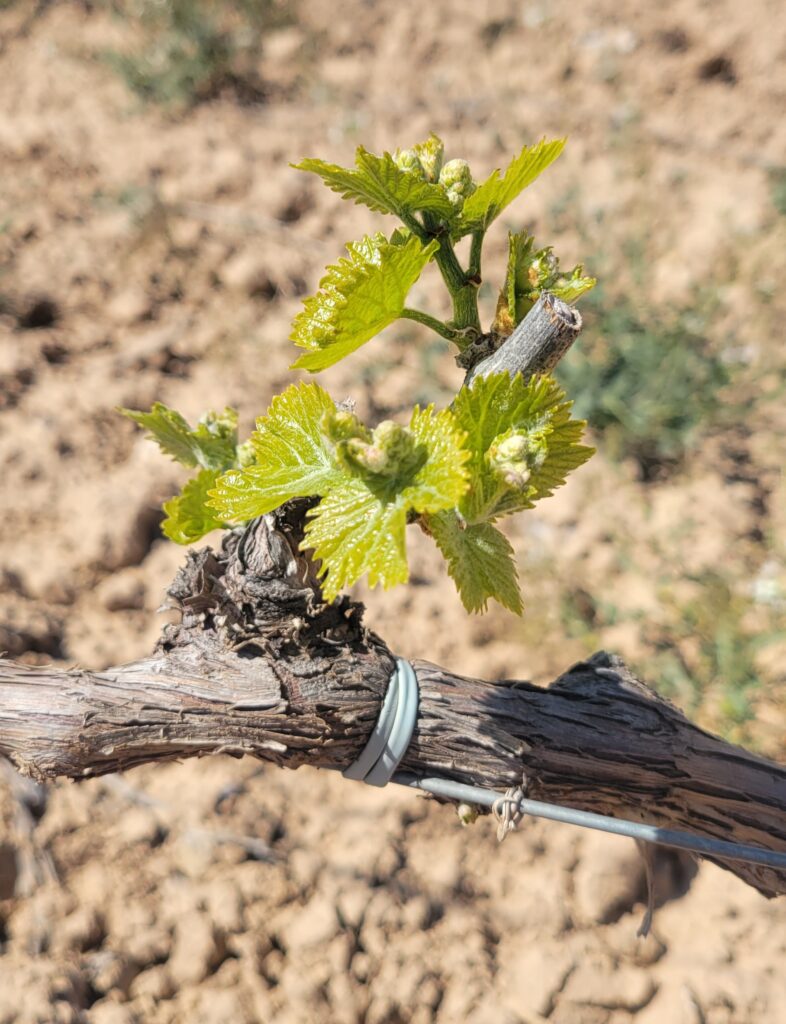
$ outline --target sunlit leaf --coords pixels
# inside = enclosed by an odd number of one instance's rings
[[[189,544],[198,540],[208,532],[226,525],[223,519],[213,510],[207,506],[208,493],[214,487],[219,470],[204,469],[184,486],[181,494],[164,503],[163,509],[167,516],[162,525],[163,533],[172,540],[180,544]]]
[[[328,187],[343,197],[365,205],[377,212],[393,214],[405,220],[418,212],[426,211],[448,221],[453,217],[453,208],[439,185],[425,180],[419,167],[403,169],[388,152],[379,157],[370,153],[361,146],[356,150],[356,169],[343,168],[318,159],[305,159],[294,165],[296,169],[316,173]],[[436,150],[424,149],[424,157],[436,161]]]
[[[388,502],[379,500],[362,481],[347,479],[319,503],[306,527],[306,541],[322,564],[322,572],[326,575],[324,590],[327,599],[331,600],[344,588],[367,574],[370,587],[381,583],[385,589],[408,580],[405,540],[407,513],[406,503],[402,496]]]
[[[332,265],[321,281],[319,292],[305,301],[304,308],[295,318],[291,338],[297,345],[309,350],[293,366],[315,372],[332,365],[368,341],[400,316],[405,306],[407,294],[438,247],[436,240],[424,247],[416,236],[392,243],[378,234],[347,245],[349,256]]]
[[[503,174],[497,169],[465,200],[459,221],[454,231],[454,237],[461,237],[472,232],[486,230],[493,220],[560,155],[566,143],[566,138],[550,141],[542,141],[530,147],[526,147],[510,164]]]
[[[428,517],[426,525],[446,560],[449,574],[454,581],[464,606],[471,612],[481,612],[486,610],[489,599],[493,598],[512,612],[520,615],[523,609],[512,548],[506,537],[488,522],[465,526],[456,512],[450,511]]]
[[[201,418],[196,428],[191,428],[187,421],[177,412],[157,401],[148,413],[125,409],[119,411],[147,430],[149,438],[154,440],[165,453],[185,466],[219,470],[232,465],[236,458],[237,434],[237,413],[228,407],[223,413],[210,412]]]
[[[291,498],[325,494],[341,480],[341,471],[336,461],[334,449],[322,432],[321,421],[325,413],[335,410],[335,403],[324,390],[314,383],[302,383],[291,386],[274,398],[266,416],[259,419],[251,440],[257,463],[245,469],[234,469],[221,476],[210,496],[210,506],[227,520],[245,521],[273,510]]]
[[[570,418],[571,404],[552,377],[534,377],[528,380],[502,372],[475,379],[470,387],[459,392],[452,408],[459,425],[466,433],[465,447],[470,451],[470,488],[458,508],[468,523],[491,520],[514,511],[531,507],[535,501],[550,494],[565,481],[567,474],[587,460],[594,450],[579,444],[585,423]]]
[[[330,600],[343,587],[353,583],[368,573],[369,585],[389,587],[408,578],[405,542],[405,530],[409,512],[420,514],[452,508],[459,501],[467,486],[465,463],[469,455],[461,446],[463,436],[450,412],[435,413],[432,406],[422,411],[416,406],[408,428],[374,430],[369,441],[358,437],[359,443],[349,448],[352,458],[348,476],[319,503],[306,529],[306,543],[313,547],[326,575],[325,590]],[[353,439],[345,439],[338,444],[350,446]]]

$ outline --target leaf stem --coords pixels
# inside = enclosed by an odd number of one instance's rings
[[[472,233],[470,258],[467,276],[473,280],[473,284],[478,287],[481,280],[481,257],[484,235],[484,231],[477,231]]]
[[[414,321],[428,327],[444,338],[461,346],[466,340],[454,329],[450,327],[442,321],[422,311],[416,309],[405,307],[401,312],[400,317]]]
[[[435,255],[435,260],[451,295],[453,306],[453,327],[458,331],[464,332],[461,341],[456,341],[461,349],[471,342],[473,334],[477,337],[481,332],[477,300],[477,286],[469,280],[468,276],[459,263],[449,235],[445,234],[439,239],[440,246]]]

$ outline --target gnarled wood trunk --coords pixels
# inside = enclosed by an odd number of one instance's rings
[[[181,624],[167,627],[152,657],[103,672],[34,669],[0,661],[0,752],[25,774],[41,780],[63,776],[79,779],[156,761],[210,754],[252,755],[285,767],[344,768],[366,744],[396,660],[382,640],[363,627],[360,606],[344,598],[325,605],[308,559],[297,549],[304,505],[294,503],[227,536],[222,553],[192,552],[169,592],[182,614]],[[574,667],[545,689],[523,682],[490,683],[460,677],[425,662],[414,662],[420,689],[420,707],[414,736],[401,768],[417,775],[434,775],[489,788],[516,786],[526,774],[530,797],[771,849],[786,849],[786,769],[708,735],[633,676],[617,658],[600,654]],[[768,896],[786,893],[786,871],[722,860],[716,861]]]

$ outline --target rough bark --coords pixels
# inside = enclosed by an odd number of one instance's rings
[[[152,762],[212,754],[251,755],[284,766],[346,767],[362,749],[375,721],[395,659],[384,643],[362,625],[360,606],[344,598],[325,605],[308,559],[297,550],[301,508],[285,508],[229,535],[220,555],[207,549],[190,555],[169,593],[182,614],[181,624],[167,627],[153,657],[103,672],[28,668],[0,661],[0,752],[23,773],[40,780],[63,776],[78,779]],[[422,661],[414,664],[420,687],[420,708],[414,737],[401,768],[419,775],[439,775],[465,783],[503,789],[528,777],[530,797],[774,849],[786,846],[786,769],[728,744],[690,724],[679,711],[633,677],[619,660],[601,653],[576,666],[546,689],[524,682],[490,683],[459,677]],[[768,896],[786,892],[786,872],[719,859],[719,863]]]

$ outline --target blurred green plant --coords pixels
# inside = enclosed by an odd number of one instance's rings
[[[219,4],[208,0],[107,0],[107,5],[118,17],[138,22],[142,35],[140,43],[129,51],[107,51],[103,57],[122,77],[130,89],[144,100],[168,106],[192,106],[228,92],[243,102],[256,102],[264,99],[265,89],[257,67],[265,31],[289,20],[289,4],[273,0],[228,0]]]
[[[782,216],[786,216],[786,167],[774,167],[769,170],[770,190],[771,198],[777,212]]]
[[[708,724],[736,742],[752,743],[755,737],[748,728],[755,715],[755,703],[763,684],[756,657],[769,645],[786,641],[786,632],[771,608],[765,608],[720,573],[707,572],[694,579],[701,587],[700,596],[688,602],[676,600],[667,593],[662,597],[666,620],[653,628],[648,640],[655,652],[654,659],[647,659],[647,673],[658,680],[659,689],[668,696],[675,698],[686,711],[695,713],[700,707],[710,719]]]
[[[631,457],[637,461],[642,479],[650,482],[678,465],[694,442],[715,420],[721,408],[721,391],[730,381],[729,367],[711,347],[701,330],[705,320],[698,309],[684,309],[663,319],[648,309],[640,309],[627,299],[610,300],[601,288],[588,296],[590,330],[557,370],[556,375],[573,399],[576,415],[587,420],[612,459]]]

